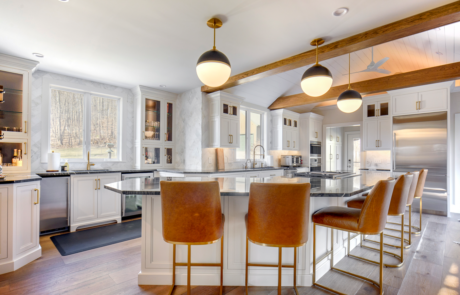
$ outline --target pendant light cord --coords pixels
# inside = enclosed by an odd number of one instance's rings
[[[351,76],[350,72],[351,62],[350,63],[351,56],[350,58],[351,54],[349,52],[349,83],[348,87],[349,91],[351,88],[351,84],[350,86],[351,82],[350,83],[351,77],[350,79]]]
[[[320,64],[318,62],[318,41],[316,41],[316,65]]]
[[[215,41],[216,43],[216,22],[214,18],[214,39],[213,50],[216,50]]]

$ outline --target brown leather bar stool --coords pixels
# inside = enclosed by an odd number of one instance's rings
[[[278,294],[281,294],[281,281],[282,267],[293,268],[294,274],[293,283],[296,294],[299,294],[296,286],[297,248],[304,245],[308,239],[310,196],[310,183],[292,184],[262,183],[251,183],[249,200],[248,213],[245,217],[247,234],[246,245],[246,267],[245,284],[246,294],[248,294],[248,266],[267,267],[278,267]],[[249,263],[249,241],[260,246],[275,247],[279,248],[278,265],[253,263]],[[282,265],[282,247],[294,247],[294,261],[293,265]]]
[[[407,172],[407,174],[399,176],[396,181],[392,196],[388,213],[388,216],[401,216],[401,251],[400,255],[390,252],[384,250],[384,254],[386,254],[394,256],[400,260],[400,263],[395,265],[393,264],[384,264],[384,266],[389,267],[401,267],[404,263],[404,215],[407,202],[413,177],[413,174]],[[347,203],[347,207],[351,208],[362,209],[366,199],[365,197],[360,197],[351,200]],[[358,259],[367,261],[378,265],[378,262],[350,254],[350,234],[348,231],[348,240],[347,255]],[[361,244],[361,248],[362,247],[373,250],[379,250],[379,249],[367,246]]]
[[[175,286],[175,272],[176,266],[187,266],[187,294],[191,293],[190,283],[191,279],[191,266],[203,266],[220,267],[220,294],[222,294],[223,282],[223,259],[224,227],[225,217],[222,213],[221,208],[221,202],[219,185],[217,181],[203,182],[171,181],[160,181],[161,192],[162,214],[162,227],[163,237],[166,242],[173,244],[173,263],[172,286],[169,292],[171,294]],[[212,244],[221,239],[221,263],[191,263],[191,245],[201,245]],[[176,245],[188,245],[188,258],[187,263],[176,263]]]
[[[314,213],[312,217],[313,225],[313,286],[317,286],[332,292],[342,294],[341,292],[335,290],[320,284],[316,283],[316,226],[320,225],[331,229],[331,250],[326,253],[320,261],[331,255],[331,269],[369,282],[379,287],[380,294],[383,294],[383,231],[385,226],[392,195],[395,184],[395,180],[379,180],[368,195],[361,210],[352,208],[333,206],[321,209]],[[380,234],[380,244],[379,283],[368,278],[334,267],[334,239],[333,230],[335,229],[360,234],[373,235]]]
[[[418,231],[413,233],[417,235],[421,233],[422,229],[422,201],[423,191],[425,186],[426,178],[428,173],[428,169],[422,169],[421,171],[420,169],[420,174],[418,182],[417,189],[415,193],[415,199],[419,199],[420,216],[419,223],[419,227],[413,226],[411,227]]]

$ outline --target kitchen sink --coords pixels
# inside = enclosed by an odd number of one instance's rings
[[[71,172],[106,172],[111,170],[108,169],[93,169],[89,170],[71,170]]]

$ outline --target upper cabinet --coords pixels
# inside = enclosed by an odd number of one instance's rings
[[[1,54],[0,55],[0,87],[5,92],[0,95],[0,129],[4,137],[0,141],[0,162],[3,166],[4,172],[26,172],[30,171],[30,160],[29,156],[30,152],[31,131],[30,118],[30,104],[31,99],[30,90],[32,73],[38,64],[38,62]]]
[[[363,105],[363,150],[391,150],[392,140],[391,134],[392,130],[391,125],[391,105],[392,103],[390,95],[386,94],[378,95],[365,98]]]
[[[273,134],[272,143],[272,149],[277,150],[291,150],[298,151],[300,148],[300,141],[299,143],[300,135],[300,126],[299,121],[300,115],[297,113],[282,109],[270,112],[272,120],[272,130]]]
[[[210,129],[209,140],[210,138],[209,147],[239,148],[240,144],[240,110],[241,102],[245,99],[229,93],[218,91],[207,95],[207,99],[209,103],[209,117]]]
[[[399,90],[391,92],[393,108],[393,116],[442,111],[447,111],[449,107],[450,89],[451,82],[444,83],[441,83],[430,85]]]
[[[133,89],[137,97],[137,114],[140,121],[137,126],[139,131],[136,136],[136,167],[141,168],[152,169],[163,167],[173,167],[175,158],[174,149],[176,138],[175,126],[176,116],[176,95],[171,93],[143,86]]]

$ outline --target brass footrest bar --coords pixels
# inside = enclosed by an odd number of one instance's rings
[[[396,231],[400,232],[400,230],[391,228],[385,228],[385,230],[389,230]],[[410,233],[414,234],[414,232],[408,231],[404,231],[404,233]]]
[[[190,263],[190,266],[204,266],[208,267],[207,266],[211,267],[214,266],[219,267],[222,265],[219,263]],[[174,265],[179,266],[188,266],[188,263],[177,263]]]
[[[265,267],[279,267],[279,265],[277,264],[271,264],[255,263],[248,263],[248,266]],[[294,265],[282,265],[283,268],[294,268]]]
[[[397,239],[401,240],[400,239],[402,238],[397,236],[386,234],[384,234],[384,236],[391,237]],[[409,240],[404,238],[404,242],[409,243],[410,243]],[[408,244],[408,249],[410,246],[410,244]]]
[[[323,285],[317,283],[313,283],[313,286],[315,286],[326,290],[332,293],[333,293],[341,295],[348,295],[344,293],[343,293],[327,287]]]
[[[418,231],[414,232],[405,231],[405,233],[411,233],[415,235],[419,235],[421,233],[421,229],[420,228],[415,226],[410,226],[414,229]],[[388,222],[387,223],[389,224],[400,225],[398,226],[402,225],[400,223]],[[385,228],[386,229],[392,230],[396,230],[397,229]],[[409,225],[405,224],[404,225],[405,227],[409,227]],[[399,231],[398,229],[397,231]]]
[[[400,249],[401,247],[402,246],[395,245],[384,243],[385,246],[392,247]],[[370,240],[364,239],[365,242],[369,242],[377,244],[379,244],[379,242],[377,241]],[[410,245],[406,245],[408,246],[404,246],[404,249],[408,249],[412,246]]]
[[[327,251],[329,252],[325,253],[325,255],[324,255],[319,259],[317,261],[317,265],[319,263],[326,258],[333,252],[331,251]]]
[[[393,256],[401,261],[399,264],[384,264],[385,267],[390,268],[397,268],[401,267],[404,263],[403,258],[402,259],[400,255],[390,252],[386,251],[383,251],[384,253],[385,254]],[[362,247],[365,248],[375,251],[379,251],[379,249],[363,245]],[[375,264],[379,264],[380,263],[372,260],[365,259],[368,261]],[[363,258],[359,257],[353,255],[352,257],[353,257],[361,259]]]
[[[335,267],[331,267],[333,268],[331,269],[345,274],[350,276],[358,278],[362,280],[364,280],[371,283],[377,287],[381,288],[380,287],[379,283],[378,283],[375,281],[366,277],[359,275],[343,270],[339,269]]]

